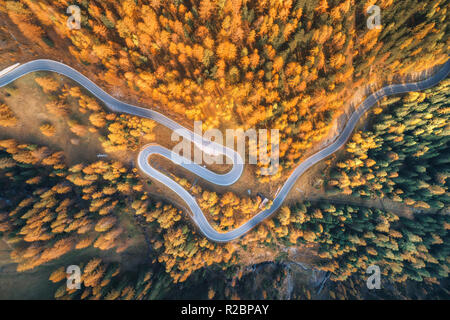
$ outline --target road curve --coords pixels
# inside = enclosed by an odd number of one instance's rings
[[[153,144],[144,146],[138,156],[138,165],[140,169],[154,179],[162,183],[178,194],[186,203],[192,212],[192,218],[204,235],[212,241],[221,242],[227,242],[240,237],[274,213],[281,205],[298,178],[313,165],[329,156],[344,146],[362,115],[383,98],[390,95],[422,90],[432,87],[447,77],[450,71],[450,59],[437,72],[425,80],[418,82],[386,86],[372,94],[363,101],[350,117],[341,133],[334,142],[311,156],[299,164],[292,172],[274,200],[271,207],[260,212],[238,228],[225,233],[216,231],[207,220],[194,197],[190,194],[179,184],[150,165],[147,159],[153,154],[161,155],[212,183],[224,186],[231,185],[239,179],[243,170],[243,161],[239,154],[233,150],[205,139],[156,111],[142,108],[122,102],[111,96],[86,77],[74,69],[57,61],[47,60],[35,60],[19,66],[14,65],[0,72],[0,88],[26,74],[37,71],[52,71],[68,77],[77,82],[99,99],[113,112],[124,113],[151,119],[171,129],[176,130],[178,134],[191,141],[205,152],[213,154],[223,154],[232,160],[233,164],[232,169],[224,174],[217,174],[176,154],[164,147]]]

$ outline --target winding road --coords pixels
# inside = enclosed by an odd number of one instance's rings
[[[223,233],[216,230],[210,225],[194,197],[190,194],[179,184],[150,165],[148,159],[153,154],[160,155],[182,166],[191,172],[216,185],[227,186],[236,182],[241,176],[244,165],[242,158],[236,151],[211,141],[207,140],[156,111],[146,109],[125,103],[111,96],[82,74],[69,66],[53,60],[40,59],[31,61],[21,65],[16,64],[0,71],[0,88],[29,73],[39,71],[51,71],[65,76],[77,82],[106,105],[112,111],[151,119],[175,131],[181,136],[191,141],[205,153],[217,155],[222,154],[231,159],[233,164],[232,169],[224,174],[217,174],[189,160],[178,155],[167,148],[154,144],[147,145],[142,148],[138,156],[138,166],[146,174],[165,185],[178,194],[186,203],[192,212],[192,218],[203,234],[212,241],[221,242],[227,242],[240,237],[248,232],[262,221],[272,215],[281,205],[298,178],[313,165],[326,158],[344,146],[362,115],[383,98],[391,95],[423,90],[432,87],[447,77],[450,71],[450,59],[445,63],[437,72],[425,80],[418,82],[386,86],[367,97],[351,115],[341,133],[334,142],[311,156],[299,164],[292,172],[273,201],[271,207],[258,213],[241,226],[228,232]]]

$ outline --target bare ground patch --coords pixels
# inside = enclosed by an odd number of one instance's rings
[[[87,161],[93,161],[97,160],[97,154],[102,153],[103,149],[99,140],[99,134],[90,132],[84,137],[80,137],[71,132],[66,120],[62,117],[60,117],[50,114],[46,109],[45,105],[51,101],[52,97],[42,91],[34,80],[36,73],[33,73],[17,80],[6,87],[0,89],[0,100],[7,104],[18,118],[18,122],[16,126],[12,127],[0,127],[0,139],[13,138],[21,142],[25,142],[29,143],[49,146],[53,150],[63,150],[69,165]],[[39,128],[43,123],[50,123],[55,127],[56,133],[50,137],[43,135]],[[76,109],[77,105],[72,105],[71,108]],[[82,119],[85,123],[87,119]]]

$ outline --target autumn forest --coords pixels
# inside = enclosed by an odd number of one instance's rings
[[[448,299],[450,260],[450,125],[450,78],[427,90],[395,95],[385,98],[362,117],[346,146],[311,168],[297,183],[279,210],[236,241],[220,243],[207,239],[192,221],[190,211],[179,196],[138,169],[136,161],[139,150],[149,142],[171,147],[171,131],[151,119],[111,112],[103,103],[74,81],[52,72],[36,71],[0,88],[0,268],[15,273],[19,289],[30,272],[38,271],[37,293],[49,299],[340,299]],[[449,1],[377,0],[126,0],[122,1],[8,0],[0,2],[0,68],[37,59],[52,59],[74,67],[118,100],[155,110],[191,129],[195,121],[202,121],[204,129],[278,129],[280,135],[278,172],[268,177],[260,173],[267,164],[246,165],[241,181],[230,187],[217,187],[155,155],[150,162],[191,194],[214,229],[223,233],[241,226],[261,210],[270,207],[282,185],[300,162],[336,139],[351,114],[370,93],[388,84],[420,80],[429,76],[447,61],[450,47]],[[367,292],[364,276],[369,265],[379,265],[385,287],[374,296]],[[66,288],[66,266],[78,265],[82,271],[81,289]],[[382,28],[367,28],[367,9],[374,4],[382,9]],[[73,3],[81,9],[80,29],[68,29],[66,8]],[[5,299],[15,289],[0,274],[0,299]],[[311,278],[311,271],[324,279],[320,284],[299,280]],[[296,279],[292,291],[285,291],[292,278]],[[221,172],[227,169],[211,166],[211,170]]]

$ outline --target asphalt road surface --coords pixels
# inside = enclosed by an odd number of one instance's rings
[[[211,141],[207,140],[172,120],[157,112],[125,103],[111,96],[86,77],[74,69],[57,61],[43,59],[32,61],[21,65],[17,64],[0,71],[0,88],[29,73],[37,71],[52,71],[63,75],[77,82],[99,99],[112,111],[151,119],[175,131],[181,136],[191,141],[204,152],[213,155],[224,155],[232,160],[233,165],[231,170],[224,174],[217,174],[161,146],[154,144],[144,146],[138,156],[138,167],[145,173],[154,179],[162,183],[178,194],[186,203],[192,212],[192,218],[204,235],[212,241],[221,242],[228,242],[244,235],[261,222],[273,214],[281,205],[298,178],[313,165],[326,158],[344,146],[362,115],[386,96],[427,89],[437,84],[446,77],[450,71],[450,59],[437,72],[425,80],[418,82],[386,86],[367,97],[352,114],[337,139],[331,144],[311,156],[299,164],[290,175],[273,201],[271,207],[258,213],[245,223],[236,229],[224,233],[216,231],[209,223],[193,196],[188,193],[182,186],[150,165],[148,159],[153,154],[160,155],[182,166],[193,173],[214,184],[224,186],[230,185],[236,182],[241,176],[244,164],[240,155],[233,150]]]

